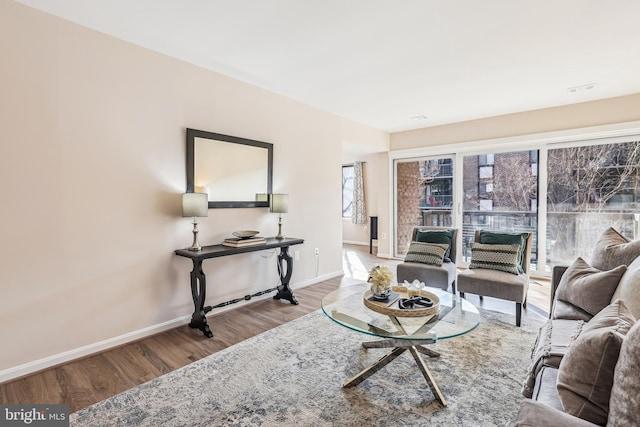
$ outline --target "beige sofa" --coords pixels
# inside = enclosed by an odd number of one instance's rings
[[[600,238],[589,263],[579,258],[570,267],[556,267],[553,272],[550,318],[540,332],[532,353],[532,362],[522,393],[530,399],[524,400],[513,426],[640,426],[640,321],[640,286],[640,241],[629,241],[610,228]]]

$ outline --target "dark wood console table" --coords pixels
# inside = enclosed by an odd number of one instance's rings
[[[215,308],[232,304],[244,300],[249,300],[253,297],[277,290],[277,294],[272,298],[286,300],[293,304],[297,305],[298,303],[289,285],[293,268],[293,260],[288,251],[290,246],[302,244],[305,240],[297,238],[286,238],[280,239],[268,238],[266,244],[236,248],[219,245],[205,246],[199,251],[191,251],[184,249],[175,250],[176,255],[192,259],[193,269],[190,274],[191,291],[194,304],[194,311],[189,327],[200,330],[210,339],[213,335],[207,322],[206,314]],[[213,306],[204,306],[206,295],[206,278],[202,268],[202,262],[207,259],[265,250],[275,248],[281,248],[277,260],[277,266],[281,284],[277,287]],[[283,267],[286,262],[286,269]]]

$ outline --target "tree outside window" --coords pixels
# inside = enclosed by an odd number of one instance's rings
[[[349,218],[352,216],[353,198],[354,172],[354,165],[344,165],[342,168],[342,218]]]

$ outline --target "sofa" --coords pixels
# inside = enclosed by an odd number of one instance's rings
[[[540,331],[532,351],[531,365],[523,386],[524,401],[512,426],[640,426],[640,320],[640,268],[640,240],[630,241],[610,227],[598,239],[589,262],[579,257],[570,266],[554,267],[552,276],[550,317]]]

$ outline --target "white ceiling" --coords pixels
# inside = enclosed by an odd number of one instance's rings
[[[636,0],[205,0],[17,0],[23,3],[107,34],[259,86],[382,130],[394,132],[516,112],[593,100],[640,92],[640,1]],[[567,88],[595,83],[594,89],[570,93]],[[419,120],[410,118],[422,115],[428,118]]]

